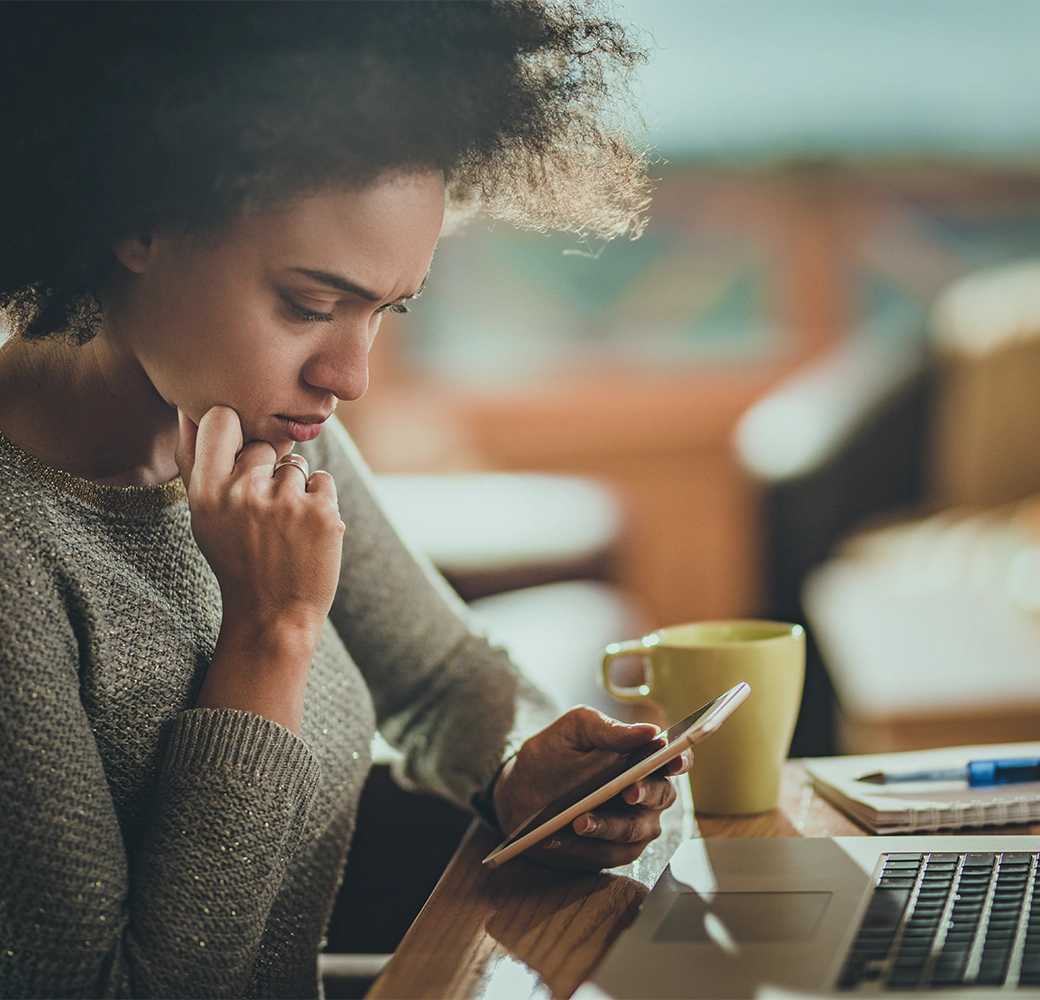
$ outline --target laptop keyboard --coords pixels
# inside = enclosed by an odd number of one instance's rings
[[[871,989],[911,990],[918,988],[994,987],[999,988],[1040,987],[1040,894],[1037,853],[888,853],[856,938],[847,958],[837,986],[848,991],[869,984]]]

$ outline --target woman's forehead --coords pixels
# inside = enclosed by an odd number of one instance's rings
[[[202,264],[220,262],[223,267],[239,270],[257,268],[307,280],[318,274],[331,277],[323,283],[334,288],[337,282],[369,289],[379,297],[409,295],[417,291],[427,272],[443,221],[444,186],[441,174],[431,171],[404,175],[393,175],[362,188],[333,189],[300,197],[276,207],[249,212],[218,233],[173,238],[173,253],[179,254],[178,243]]]

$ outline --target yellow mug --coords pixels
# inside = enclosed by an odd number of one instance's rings
[[[801,699],[805,666],[805,633],[801,625],[763,620],[734,620],[685,624],[660,629],[641,639],[608,645],[602,664],[603,685],[612,696],[622,701],[653,702],[663,711],[668,723],[675,722],[743,680],[751,686],[750,696],[716,732],[697,746],[690,779],[695,809],[698,813],[726,815],[752,814],[775,808],[779,800],[781,769],[789,749]],[[644,683],[633,687],[616,687],[610,674],[614,659],[636,656],[644,661]]]

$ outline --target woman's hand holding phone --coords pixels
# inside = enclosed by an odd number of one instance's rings
[[[657,737],[658,727],[644,723],[629,725],[613,720],[592,708],[582,707],[571,710],[526,741],[514,758],[507,762],[494,788],[494,804],[502,830],[510,833],[540,808],[575,785],[619,761]],[[627,787],[621,795],[582,815],[526,852],[529,857],[555,867],[595,870],[626,864],[636,859],[649,842],[661,834],[660,813],[674,801],[676,793],[667,776],[687,772],[692,762],[692,750],[687,749],[660,770]]]
[[[187,489],[193,533],[220,586],[224,613],[217,645],[196,706],[251,710],[298,732],[309,665],[338,584],[344,526],[338,511],[335,481],[324,471],[306,476],[297,468],[283,468],[275,474],[276,449],[262,440],[244,443],[238,414],[227,406],[215,406],[205,413],[197,426],[181,412],[178,464]]]

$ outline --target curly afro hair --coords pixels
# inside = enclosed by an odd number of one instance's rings
[[[445,173],[451,208],[478,208],[519,225],[612,236],[640,232],[649,191],[644,157],[628,137],[628,75],[645,57],[620,25],[585,4],[513,0],[400,0],[396,2],[242,2],[1,3],[0,18],[0,306],[22,338],[37,339],[63,333],[85,342],[100,328],[96,289],[113,267],[112,239],[164,229],[212,230],[242,213],[336,185],[362,186],[388,171],[433,168]]]

